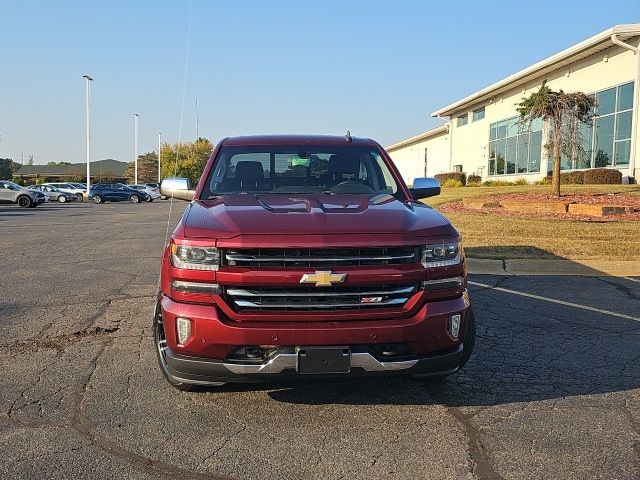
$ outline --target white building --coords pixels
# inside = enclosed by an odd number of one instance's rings
[[[513,180],[523,177],[533,181],[545,176],[551,169],[551,161],[544,147],[547,137],[546,126],[541,122],[532,124],[528,129],[517,123],[516,105],[525,97],[538,89],[545,80],[550,88],[567,92],[579,91],[594,95],[597,103],[593,125],[582,130],[585,143],[584,154],[579,158],[563,158],[562,170],[602,167],[619,169],[623,175],[640,179],[639,85],[640,81],[640,23],[613,27],[434,112],[432,116],[446,120],[445,124],[385,147],[410,185],[414,178],[452,171],[462,171],[468,174],[479,174],[485,179]]]

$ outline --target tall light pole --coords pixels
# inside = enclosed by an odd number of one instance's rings
[[[162,132],[157,132],[158,138],[158,166],[157,164],[158,170],[158,183],[160,183],[161,179],[161,138]]]
[[[199,113],[198,104],[198,100],[196,97],[195,101],[196,115],[196,141],[198,140],[199,136]]]
[[[86,105],[86,172],[87,200],[89,195],[90,187],[90,111],[89,107],[90,93],[90,82],[94,80],[88,75],[83,75],[83,78],[85,78],[86,89],[85,95]]]
[[[138,119],[139,115],[136,113],[134,113],[134,169],[135,173],[134,174],[134,184],[138,184]]]

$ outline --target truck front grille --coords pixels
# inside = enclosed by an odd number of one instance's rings
[[[305,249],[288,248],[284,249],[259,248],[239,249],[228,249],[224,251],[224,263],[229,266],[260,267],[334,267],[372,265],[407,264],[419,262],[419,247],[408,247],[343,248]]]
[[[254,287],[250,288],[234,287],[225,287],[225,295],[230,303],[239,311],[266,311],[309,310],[313,311],[330,310],[402,307],[417,290],[417,285],[387,285],[383,286],[337,287],[320,288],[312,287],[285,288],[281,287]]]

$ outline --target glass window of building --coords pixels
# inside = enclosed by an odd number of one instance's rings
[[[485,118],[485,107],[483,107],[472,111],[472,121],[474,122]]]
[[[631,82],[595,93],[596,106],[593,121],[590,125],[581,125],[581,132],[583,143],[582,151],[574,155],[572,159],[564,154],[561,164],[562,170],[590,168],[613,167],[623,168],[628,167],[630,154],[632,113],[632,107],[634,90],[634,83]],[[549,158],[548,169],[552,169],[552,159]]]
[[[522,173],[536,173],[540,171],[540,163],[542,155],[542,121],[538,119],[532,122],[519,122],[517,116],[490,125],[489,154],[488,175],[498,175]]]
[[[457,117],[457,126],[460,127],[466,125],[468,122],[468,114],[466,114]]]

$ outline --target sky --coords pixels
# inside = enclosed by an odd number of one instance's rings
[[[66,1],[1,0],[0,11],[0,158],[26,159],[32,154],[36,165],[54,161],[85,162],[85,73],[95,78],[91,85],[91,161],[108,158],[131,162],[134,157],[134,113],[139,113],[139,154],[157,149],[158,131],[166,142],[195,140],[197,116],[200,135],[215,142],[227,136],[267,133],[351,134],[372,138],[385,146],[442,123],[430,117],[431,112],[614,25],[640,22],[640,4],[637,0],[605,2],[541,0],[524,7],[514,1],[331,1],[98,0]]]

